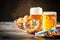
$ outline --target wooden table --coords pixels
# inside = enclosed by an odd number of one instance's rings
[[[53,38],[41,37],[40,35],[38,38],[37,36],[31,34],[29,34],[24,31],[25,30],[19,29],[14,22],[0,22],[0,40],[57,40],[57,39],[53,39]],[[59,40],[59,39],[58,40]]]

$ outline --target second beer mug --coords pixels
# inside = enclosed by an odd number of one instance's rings
[[[51,30],[55,30],[56,28],[56,14],[57,16],[56,12],[44,12],[43,15],[43,30],[46,31]]]

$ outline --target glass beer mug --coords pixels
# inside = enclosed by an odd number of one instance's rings
[[[46,31],[51,30],[55,30],[56,28],[56,19],[57,15],[56,12],[44,12],[43,15],[43,30]]]
[[[41,25],[36,29],[37,33],[38,31],[42,31],[42,8],[38,7],[32,7],[34,8],[30,8],[30,14],[31,18],[37,21],[39,21],[38,25],[39,24]],[[36,25],[36,27],[37,27],[37,26]]]

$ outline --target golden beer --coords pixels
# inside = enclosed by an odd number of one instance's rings
[[[34,20],[39,21],[40,26],[35,30],[38,31],[42,31],[42,15],[31,15],[32,19],[36,19]]]
[[[43,17],[43,30],[46,31],[51,30],[55,30],[56,22],[56,12],[44,12]]]

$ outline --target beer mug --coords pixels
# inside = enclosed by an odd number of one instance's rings
[[[55,30],[56,28],[56,23],[57,19],[56,21],[57,16],[56,12],[44,12],[43,15],[43,29],[44,31]]]
[[[30,17],[35,20],[37,21],[35,22],[39,21],[38,25],[39,23],[39,27],[35,30],[38,32],[38,31],[42,31],[42,8],[38,7],[32,7],[34,8],[30,8]],[[34,27],[35,27],[35,26],[34,25]],[[37,26],[36,25],[36,27],[37,27]]]

